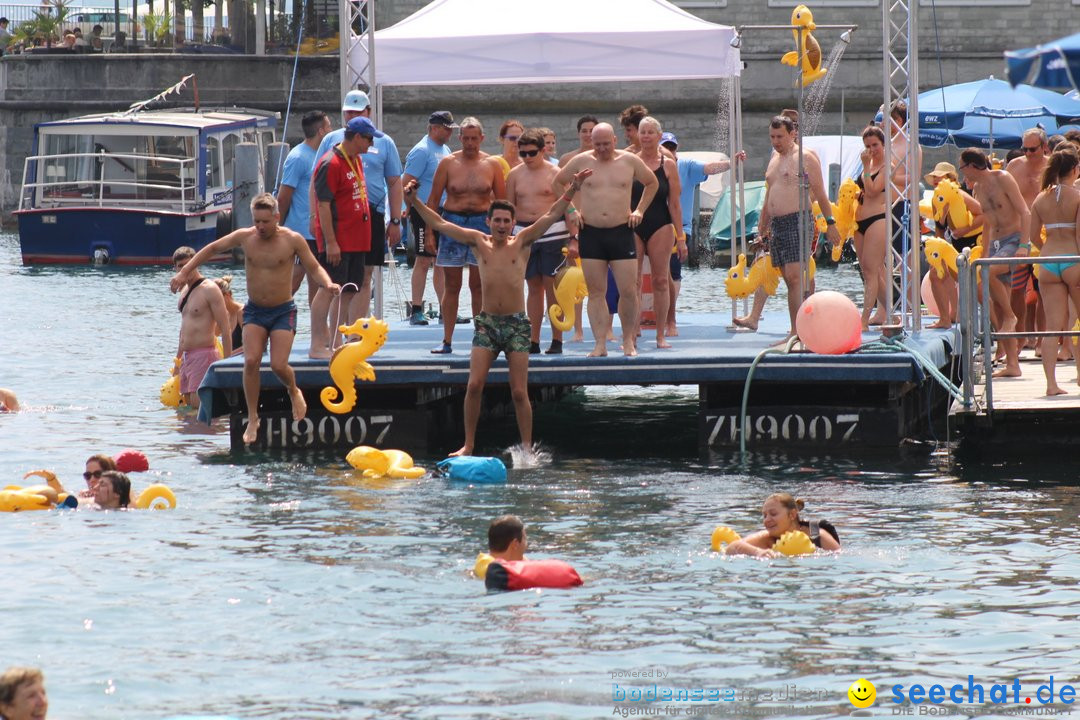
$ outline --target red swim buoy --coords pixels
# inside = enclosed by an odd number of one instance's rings
[[[150,469],[147,457],[140,451],[132,449],[125,449],[119,453],[113,458],[118,471],[126,473],[135,472],[144,472]]]
[[[488,590],[508,591],[535,588],[567,588],[583,585],[582,580],[575,569],[567,563],[559,560],[531,560],[509,561],[496,559],[489,563],[485,577],[485,585]]]

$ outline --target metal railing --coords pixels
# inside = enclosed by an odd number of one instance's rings
[[[76,153],[30,156],[24,161],[23,184],[18,209],[73,206],[78,207],[107,207],[160,206],[185,212],[199,204],[197,195],[198,187],[194,158],[173,158],[143,154],[99,153]],[[137,171],[131,170],[134,179],[105,178],[105,164],[107,160],[114,160],[127,167],[127,162],[172,166],[176,167],[176,183],[147,180],[139,180]],[[66,177],[67,165],[55,161],[67,163],[72,160],[97,163],[97,177]],[[112,195],[114,187],[133,189],[131,195],[106,197],[106,190]],[[49,179],[47,170],[58,167],[65,169],[65,177],[61,178],[55,174]],[[26,182],[33,164],[35,182]],[[150,197],[157,194],[162,197]]]
[[[1064,262],[1080,263],[1080,256],[1046,256],[969,259],[970,249],[966,249],[957,258],[958,280],[958,298],[957,311],[961,340],[961,356],[963,379],[964,409],[969,411],[975,408],[975,372],[980,372],[985,383],[984,412],[993,412],[993,341],[1002,339],[1038,337],[1080,337],[1080,330],[999,332],[992,329],[990,310],[990,291],[991,273],[992,266],[1035,265]],[[982,363],[976,363],[976,343],[981,343]]]

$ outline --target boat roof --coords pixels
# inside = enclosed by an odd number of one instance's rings
[[[34,128],[67,127],[89,125],[136,125],[166,127],[178,127],[202,130],[251,125],[268,126],[276,126],[279,114],[275,112],[242,108],[220,108],[195,110],[192,108],[142,111],[131,113],[125,111],[86,115],[62,120],[39,123]]]

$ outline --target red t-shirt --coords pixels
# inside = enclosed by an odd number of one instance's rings
[[[350,161],[338,146],[333,146],[318,162],[312,178],[317,201],[330,203],[336,240],[342,252],[368,252],[371,248],[371,218],[361,158],[357,157],[354,163]],[[315,208],[317,249],[321,252],[326,252],[320,217]]]

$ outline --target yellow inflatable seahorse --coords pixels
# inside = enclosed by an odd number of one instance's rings
[[[842,242],[852,238],[857,226],[855,217],[857,208],[857,200],[859,192],[858,185],[850,178],[846,178],[838,190],[838,199],[833,205],[833,210],[836,227]]]
[[[739,253],[736,264],[729,269],[725,283],[725,289],[728,296],[734,299],[744,299],[754,292],[756,285],[750,283],[746,270],[747,259],[745,254]]]
[[[823,59],[821,48],[818,42],[811,33],[816,28],[811,11],[804,5],[799,5],[793,10],[791,18],[791,25],[798,27],[792,30],[798,48],[802,48],[803,54],[800,59],[797,51],[788,52],[780,59],[783,64],[801,68],[801,85],[805,87],[824,76],[828,72],[826,68],[821,67]]]
[[[575,264],[566,265],[556,273],[554,292],[557,302],[549,307],[548,313],[552,326],[562,331],[568,331],[574,326],[576,319],[575,305],[586,298],[588,293],[579,259]]]
[[[937,273],[939,279],[943,279],[945,275],[945,270],[947,266],[953,273],[957,272],[956,260],[959,253],[950,242],[937,238],[928,238],[925,242],[924,254],[929,264]]]
[[[346,457],[347,462],[355,468],[362,471],[365,478],[380,478],[385,477],[414,479],[422,476],[427,472],[423,467],[414,466],[413,459],[409,454],[399,450],[382,450],[369,446],[357,446],[350,451]]]
[[[775,295],[782,278],[782,273],[780,269],[773,266],[770,255],[761,255],[752,265],[749,271],[748,280],[753,291],[760,285],[769,296]]]
[[[360,341],[346,343],[335,351],[329,362],[330,375],[337,387],[327,386],[320,393],[321,402],[326,409],[337,414],[343,414],[352,410],[356,403],[357,395],[354,379],[372,381],[376,378],[374,368],[365,360],[382,347],[386,340],[388,329],[388,323],[374,317],[359,319],[350,326],[340,325],[339,331],[347,335],[360,335]]]
[[[953,228],[961,228],[969,226],[973,219],[972,213],[968,210],[961,191],[958,185],[950,179],[943,179],[938,183],[931,200],[933,211],[933,219],[938,222],[945,223],[947,218]],[[967,235],[973,235],[981,231],[982,225],[971,230]]]

